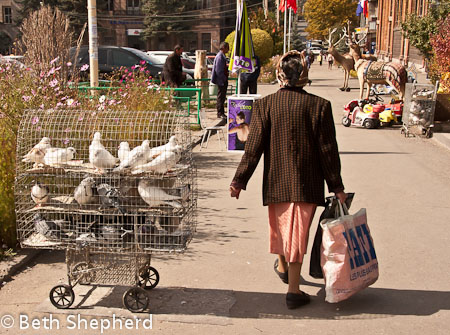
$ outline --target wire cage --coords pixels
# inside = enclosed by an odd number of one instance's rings
[[[184,252],[196,231],[196,213],[197,199],[196,170],[192,156],[189,115],[180,115],[178,111],[125,111],[27,110],[22,118],[17,137],[17,156],[15,190],[16,215],[18,238],[23,247],[54,249],[65,249],[69,285],[57,285],[50,291],[50,300],[56,308],[68,308],[74,301],[73,286],[79,283],[126,284],[136,285],[125,292],[123,299],[125,307],[132,311],[141,311],[148,307],[148,297],[144,290],[154,288],[159,281],[159,274],[150,264],[152,254]]]
[[[434,117],[438,83],[435,85],[429,84],[407,83],[405,90],[405,103],[402,120],[403,120],[403,125],[401,132],[406,136],[410,136],[423,135],[429,138],[432,136],[432,130],[434,126]]]
[[[189,119],[172,111],[155,112],[141,111],[109,111],[31,110],[26,112],[21,121],[17,143],[17,166],[15,188],[17,227],[19,240],[24,247],[62,249],[88,245],[91,250],[137,254],[184,251],[195,232],[196,186],[195,181],[196,171],[192,158]]]

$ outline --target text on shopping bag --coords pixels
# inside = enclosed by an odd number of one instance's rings
[[[347,231],[342,233],[345,237],[351,258],[350,259],[350,266],[352,270],[356,267],[359,267],[364,265],[372,260],[376,260],[376,255],[374,247],[366,223],[355,227],[355,229],[349,227],[347,235]]]

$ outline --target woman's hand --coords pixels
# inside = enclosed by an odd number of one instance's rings
[[[240,188],[237,188],[233,186],[230,186],[230,193],[231,197],[236,197],[234,198],[239,199],[239,197],[241,190]]]
[[[347,198],[347,194],[345,192],[341,191],[342,192],[335,193],[335,195],[339,200],[342,203],[340,204],[344,204]]]

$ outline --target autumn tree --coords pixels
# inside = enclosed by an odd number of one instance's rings
[[[198,19],[198,15],[192,12],[185,15],[182,13],[194,9],[195,2],[187,0],[170,1],[170,7],[167,0],[142,0],[141,10],[145,16],[144,21],[145,28],[144,29],[144,37],[146,38],[153,37],[162,33],[177,32],[183,33],[183,31],[187,30],[192,21],[193,20]]]
[[[434,55],[433,60],[433,65],[432,69],[434,70],[432,74],[438,79],[440,80],[440,84],[443,91],[450,93],[450,47],[449,43],[450,39],[450,14],[448,14],[446,18],[439,21],[438,24],[438,30],[435,34],[431,36],[430,42],[432,46]]]
[[[283,49],[283,26],[278,26],[276,22],[276,13],[273,11],[268,11],[267,19],[264,14],[264,10],[261,8],[255,11],[250,9],[249,18],[251,29],[260,29],[266,31],[271,37],[273,41],[274,48],[273,49],[273,55],[281,54]]]
[[[331,28],[341,26],[345,26],[347,21],[349,20],[356,23],[357,19],[356,14],[357,2],[353,0],[307,0],[305,4],[303,13],[305,18],[308,23],[306,30],[309,34],[309,38],[322,39],[328,36],[328,29]]]

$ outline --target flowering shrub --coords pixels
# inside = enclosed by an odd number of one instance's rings
[[[263,83],[271,83],[275,81],[276,81],[276,66],[278,62],[280,56],[274,56],[270,58],[268,62],[261,67],[261,75],[260,73],[259,81]]]
[[[440,81],[440,90],[444,93],[450,93],[450,47],[449,43],[450,37],[450,13],[446,18],[440,21],[440,24],[438,24],[438,30],[436,34],[432,35],[430,41],[433,48],[434,58],[433,56],[434,63],[431,69],[433,73]]]
[[[10,64],[0,64],[0,148],[0,211],[0,243],[14,244],[15,238],[14,188],[15,169],[16,137],[22,114],[25,110],[70,109],[84,117],[80,110],[96,113],[105,110],[140,110],[163,111],[170,108],[171,100],[168,94],[153,83],[147,72],[138,63],[133,68],[133,72],[123,68],[112,76],[111,87],[105,87],[96,94],[92,94],[90,90],[78,89],[77,84],[73,83],[65,84],[61,78],[60,72],[66,70],[61,67],[71,67],[71,63],[56,66],[57,62],[47,71],[38,72],[29,68],[22,69]],[[39,128],[40,118],[36,116],[31,122]],[[82,71],[87,71],[89,67],[85,67]],[[68,127],[66,132],[72,131]]]

